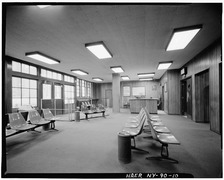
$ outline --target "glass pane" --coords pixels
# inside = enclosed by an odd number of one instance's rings
[[[71,77],[71,82],[74,83],[74,79],[75,78]]]
[[[35,75],[37,75],[37,68],[33,66],[30,66],[30,74]]]
[[[68,76],[66,75],[64,75],[64,81],[68,81]]]
[[[22,87],[27,88],[29,88],[29,79],[26,79],[22,78]]]
[[[12,78],[12,87],[21,87],[21,78],[13,77]]]
[[[43,84],[43,99],[51,99],[51,85],[49,84]]]
[[[35,80],[30,80],[30,86],[29,87],[33,89],[37,89],[37,81]]]
[[[21,71],[21,63],[15,62],[16,61],[12,61],[12,71],[22,72]]]
[[[23,64],[22,65],[22,72],[25,73],[29,74],[29,65]]]
[[[41,76],[43,77],[47,77],[47,71],[45,69],[41,69]]]
[[[30,98],[30,105],[35,106],[37,106],[37,98]]]
[[[47,71],[47,78],[52,78],[52,71]]]
[[[29,98],[22,98],[22,105],[30,105],[29,100]]]
[[[12,101],[12,106],[13,108],[17,108],[21,106],[21,98],[13,98]]]
[[[58,73],[54,72],[53,71],[52,76],[53,79],[57,79],[57,74]]]
[[[30,89],[30,97],[34,98],[35,97],[36,99],[37,95],[37,90],[33,89]]]
[[[29,92],[30,92],[29,89],[22,89],[22,98],[26,97],[30,97]]]
[[[57,79],[60,80],[62,80],[62,74],[58,73],[57,75]]]
[[[12,88],[12,97],[15,98],[21,98],[21,88]]]

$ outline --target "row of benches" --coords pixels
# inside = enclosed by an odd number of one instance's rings
[[[32,110],[28,111],[29,121],[26,121],[20,112],[14,113],[9,113],[8,116],[9,122],[9,126],[6,127],[6,137],[9,137],[22,132],[29,131],[35,131],[35,128],[42,126],[50,126],[50,129],[55,129],[55,122],[56,118],[53,115],[49,109],[44,109],[42,110],[43,114],[43,117],[41,117],[37,110]]]
[[[140,135],[143,131],[144,130],[148,130],[148,132],[151,132],[152,138],[158,142],[162,143],[161,150],[161,156],[157,157],[146,157],[146,159],[168,160],[175,163],[178,163],[178,161],[169,157],[168,146],[168,144],[180,145],[180,143],[174,136],[171,132],[163,123],[159,116],[155,115],[150,115],[146,108],[142,108],[138,116],[127,122],[120,133],[124,135],[131,136],[131,140],[132,138],[134,142],[134,145],[130,148],[137,150],[139,150],[148,153],[147,151],[140,149],[136,147],[135,138],[136,136]],[[146,123],[147,121],[147,125],[143,125]]]

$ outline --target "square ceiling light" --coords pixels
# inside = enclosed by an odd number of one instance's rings
[[[89,43],[85,44],[85,47],[90,51],[99,59],[101,59],[112,58],[112,54],[111,53],[104,43],[103,41],[98,41],[100,42]]]
[[[169,68],[172,63],[173,62],[160,62],[157,68],[159,70],[164,70]]]
[[[37,51],[33,52],[29,52],[25,54],[26,56],[42,62],[49,64],[59,64],[60,62],[60,61],[53,58]]]
[[[91,79],[95,80],[93,81],[102,82],[103,80],[103,79],[96,77],[95,77]]]
[[[82,70],[78,69],[75,69],[71,70],[71,71],[76,74],[84,76],[82,75],[88,75],[88,73]]]
[[[138,74],[137,74],[139,78],[142,77],[151,77],[155,75],[155,73],[140,73]]]
[[[124,71],[121,66],[113,66],[115,67],[110,67],[110,69],[116,73],[123,73]]]
[[[151,77],[147,78],[141,78],[138,80],[142,81],[146,81],[153,80],[153,78]]]
[[[127,76],[121,76],[122,80],[129,80],[131,79]]]
[[[167,47],[166,51],[168,51],[184,49],[196,35],[201,29],[202,27],[202,25],[196,25],[198,26],[194,26],[182,28],[174,29],[171,39]]]
[[[38,7],[42,9],[43,8],[45,8],[51,5],[37,5]]]

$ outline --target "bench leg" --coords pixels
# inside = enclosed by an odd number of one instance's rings
[[[162,144],[161,149],[161,156],[147,157],[145,158],[148,160],[158,160],[162,161],[160,160],[165,160],[169,161],[173,163],[178,163],[178,161],[174,159],[169,157],[168,146],[168,144]]]
[[[131,146],[131,149],[137,150],[145,153],[149,153],[149,152],[142,149],[140,149],[136,147],[135,139],[136,138],[132,137],[134,144],[134,146]]]

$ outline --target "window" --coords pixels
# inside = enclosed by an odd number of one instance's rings
[[[70,76],[64,75],[64,81],[74,83],[74,78]]]
[[[43,91],[43,97],[42,98],[46,100],[47,99],[51,99],[51,84],[43,84],[42,88],[43,87],[42,91],[43,89],[42,93]]]
[[[80,81],[81,80],[77,79],[76,84],[76,93],[77,97],[80,97]]]
[[[37,106],[37,80],[27,79],[26,78],[12,77],[12,107],[14,108],[18,108],[19,106],[26,105]]]
[[[37,73],[37,68],[34,66],[29,65],[22,63],[14,61],[12,61],[12,71],[19,72],[27,74],[35,75],[36,77]]]
[[[54,92],[55,94],[55,99],[61,99],[62,97],[61,98],[62,92],[61,94],[62,88],[60,85],[56,85],[54,86],[55,90]]]
[[[41,77],[43,77],[51,79],[62,80],[62,74],[51,71],[45,69],[41,69]]]
[[[89,82],[87,82],[87,97],[91,97],[91,83]]]
[[[70,104],[75,102],[74,99],[74,92],[75,94],[74,90],[75,90],[74,86],[66,85],[64,85],[64,90],[65,104]]]
[[[85,97],[85,84],[86,84],[84,80],[81,80],[81,85],[82,93],[82,97]]]

